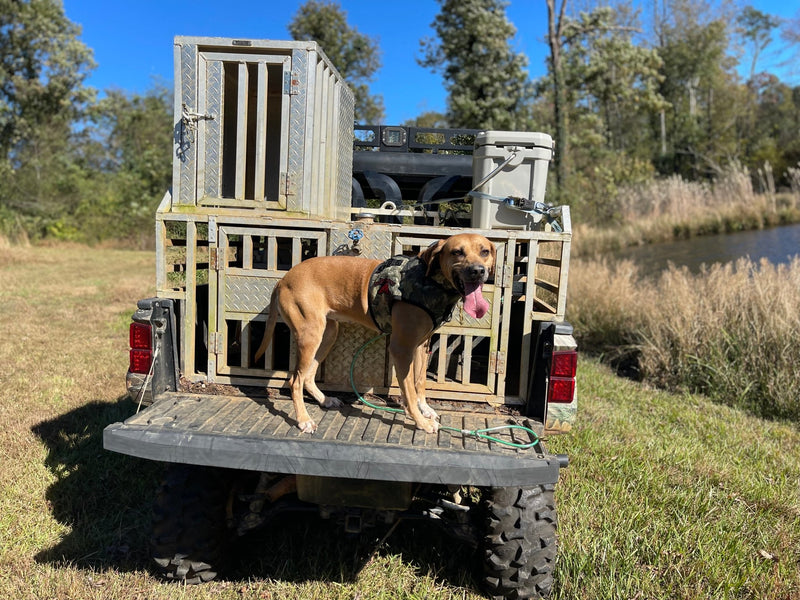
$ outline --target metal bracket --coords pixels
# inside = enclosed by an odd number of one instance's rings
[[[223,336],[218,332],[209,332],[209,350],[214,354],[221,354],[223,349]]]
[[[289,71],[284,71],[284,76],[283,93],[286,95],[299,95],[299,81],[300,75]]]
[[[504,374],[506,367],[506,352],[498,351],[490,355],[489,362],[489,369],[491,373],[498,374]]]

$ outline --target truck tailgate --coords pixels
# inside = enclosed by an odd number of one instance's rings
[[[147,459],[258,471],[363,479],[489,486],[518,486],[557,482],[559,469],[558,457],[546,453],[542,444],[522,450],[457,432],[441,430],[436,434],[428,434],[417,429],[404,415],[375,410],[359,403],[325,411],[313,402],[306,405],[318,428],[313,435],[303,434],[294,424],[292,403],[288,398],[256,399],[245,396],[204,395],[180,392],[163,394],[154,404],[123,422],[109,425],[104,431],[103,441],[106,449]],[[472,430],[514,423],[532,426],[525,420],[492,414],[439,411],[443,427]],[[533,441],[525,431],[505,430],[490,435],[508,441],[525,444]]]

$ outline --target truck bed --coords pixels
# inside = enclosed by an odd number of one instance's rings
[[[546,453],[542,444],[521,450],[449,430],[427,435],[403,415],[375,410],[360,403],[346,404],[342,408],[325,410],[310,401],[306,406],[319,427],[313,435],[303,434],[295,425],[291,400],[284,397],[267,399],[242,396],[170,392],[159,396],[155,403],[122,422],[109,425],[104,432],[103,442],[106,449],[147,459],[258,471],[363,479],[489,486],[533,485],[539,483],[555,483],[558,479],[559,459]],[[442,426],[472,430],[516,423],[538,430],[540,426],[523,418],[498,414],[442,410],[437,406]],[[505,430],[490,435],[506,440],[524,444],[535,440],[522,430]]]

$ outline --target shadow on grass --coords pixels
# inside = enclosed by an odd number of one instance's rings
[[[103,429],[109,424],[123,420],[135,413],[135,404],[126,397],[112,403],[96,401],[34,426],[32,430],[48,447],[45,463],[55,478],[45,494],[53,516],[70,530],[56,545],[35,555],[38,562],[102,570],[133,571],[150,569],[149,540],[153,499],[164,469],[163,464],[106,451],[102,445]],[[354,582],[371,557],[392,555],[411,567],[413,572],[452,585],[471,587],[471,551],[427,523],[402,522],[382,544],[388,526],[374,528],[357,535],[345,535],[341,527],[312,513],[288,513],[268,522],[266,526],[237,541],[231,563],[222,580],[237,582],[270,579],[299,584],[306,582]]]
[[[104,450],[102,444],[103,429],[111,423],[123,420],[135,412],[136,405],[125,396],[112,403],[95,401],[33,427],[32,431],[46,444],[48,451],[45,463],[55,478],[45,495],[54,517],[69,528],[69,532],[52,548],[42,551],[35,557],[38,562],[67,563],[81,567],[129,570],[141,569],[147,567],[146,544],[149,526],[152,496],[163,468],[158,464]]]
[[[297,584],[319,581],[354,583],[370,560],[390,556],[390,563],[397,559],[409,569],[403,569],[406,575],[427,576],[441,584],[477,589],[477,582],[473,580],[474,552],[471,548],[450,538],[438,528],[428,523],[418,521],[410,522],[402,521],[391,533],[388,525],[367,529],[356,535],[345,534],[340,524],[308,513],[296,513],[276,519],[243,540],[238,549],[237,560],[229,575],[237,579],[270,579]],[[377,589],[383,588],[387,583],[398,584],[391,578],[397,575],[392,567],[392,574],[378,575]]]

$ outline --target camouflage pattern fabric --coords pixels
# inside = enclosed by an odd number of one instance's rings
[[[391,314],[394,303],[400,301],[412,304],[426,311],[432,320],[435,329],[451,318],[454,307],[461,298],[461,293],[450,285],[439,271],[430,276],[426,275],[428,265],[417,256],[401,256],[393,257],[380,264],[372,273],[369,286],[369,299],[370,315],[377,326],[383,333],[391,333]]]

